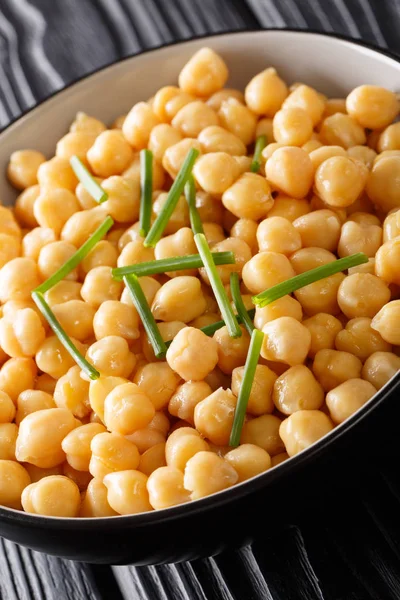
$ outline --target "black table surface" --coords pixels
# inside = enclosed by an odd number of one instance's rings
[[[398,600],[400,596],[400,478],[398,470],[398,439],[386,439],[385,431],[371,431],[371,443],[376,458],[363,466],[362,484],[341,492],[325,512],[323,506],[311,506],[305,515],[280,531],[269,534],[269,523],[273,516],[265,514],[265,522],[261,523],[259,539],[251,546],[212,558],[174,565],[138,568],[94,566],[67,561],[22,548],[0,538],[0,600],[9,600],[339,600]],[[0,128],[4,126],[24,110],[71,81],[95,69],[141,49],[201,34],[250,28],[295,27],[341,33],[365,40],[400,53],[400,0],[0,0]]]

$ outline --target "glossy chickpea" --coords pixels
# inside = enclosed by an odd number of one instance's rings
[[[34,214],[34,205],[40,193],[40,185],[32,185],[24,190],[17,198],[15,203],[14,212],[15,217],[21,226],[29,228],[35,228],[38,224]]]
[[[245,218],[258,220],[266,216],[268,212],[273,206],[273,200],[270,188],[264,177],[254,173],[245,173],[223,193],[222,198],[223,205],[238,218]]]
[[[309,351],[311,343],[311,335],[308,329],[298,321],[292,317],[281,317],[267,323],[262,330],[264,334],[264,339],[261,351],[261,356],[268,360],[285,363],[294,366],[303,363]]]
[[[89,339],[93,336],[93,322],[95,314],[95,308],[81,300],[70,300],[68,301],[53,307],[53,311],[57,319],[68,335],[82,342]]]
[[[294,106],[283,108],[276,113],[273,120],[273,134],[275,139],[278,143],[290,146],[301,146],[310,139],[313,132],[313,123],[311,118],[307,112],[299,107]]]
[[[166,437],[164,433],[159,430],[147,426],[147,427],[137,430],[133,433],[126,437],[135,444],[140,454],[142,454],[154,446],[160,443],[165,443]]]
[[[316,90],[304,84],[300,84],[296,89],[291,92],[284,101],[282,107],[283,109],[292,108],[299,108],[305,111],[311,119],[313,126],[317,125],[321,119],[325,108],[326,102]]]
[[[362,371],[362,378],[370,383],[378,390],[382,388],[400,369],[400,357],[390,352],[375,352],[368,357],[364,364]]]
[[[168,410],[170,414],[183,420],[186,421],[192,425],[194,425],[194,412],[196,405],[207,397],[212,394],[212,388],[204,381],[187,381],[176,389],[168,404]]]
[[[271,457],[284,451],[284,446],[279,434],[279,428],[281,421],[277,416],[268,414],[260,416],[246,422],[243,427],[240,442],[242,444],[253,444],[265,450]]]
[[[303,316],[301,304],[295,299],[289,295],[287,295],[272,302],[264,307],[256,306],[254,320],[254,324],[257,329],[262,329],[266,323],[267,323],[283,316],[289,316],[301,322]]]
[[[136,364],[136,357],[129,349],[126,339],[118,336],[107,336],[96,342],[89,347],[86,357],[89,362],[100,372],[102,376],[129,377],[133,370]]]
[[[63,475],[63,467],[65,463],[49,468],[39,468],[34,465],[29,463],[25,463],[24,467],[28,473],[31,480],[31,483],[35,483],[41,480],[42,478],[57,475]]]
[[[318,139],[315,139],[311,138],[300,147],[304,150],[309,154],[315,150],[320,148],[324,146],[323,145]]]
[[[194,411],[194,421],[197,431],[213,443],[219,445],[227,445],[229,441],[237,399],[233,394],[230,389],[224,390],[223,388],[219,388],[209,396],[197,404]]]
[[[149,477],[156,469],[166,466],[165,453],[165,442],[160,442],[147,449],[140,457],[140,461],[139,463],[138,470],[142,472]]]
[[[38,369],[56,379],[58,379],[64,375],[75,363],[73,359],[63,346],[56,336],[50,335],[52,336],[47,337],[38,350],[35,358]],[[73,339],[72,341],[83,354],[85,354],[85,346],[78,341]],[[33,387],[33,385],[25,387],[28,388]]]
[[[87,114],[81,111],[79,111],[76,116],[70,127],[70,132],[83,132],[90,133],[97,136],[98,135],[107,129],[104,123],[98,119]]]
[[[100,266],[104,266],[113,268],[116,267],[118,254],[116,249],[112,243],[106,240],[100,240],[94,247],[85,257],[81,262],[79,266],[80,273],[84,276],[92,269]]]
[[[50,395],[54,393],[55,386],[57,381],[48,375],[49,374],[44,373],[43,374],[38,376],[36,379],[35,386],[35,390],[42,391]]]
[[[202,97],[207,97],[219,91],[224,85],[228,77],[228,70],[226,65],[222,58],[214,51],[210,48],[204,47],[195,53],[185,65],[179,75],[179,86],[184,92]]]
[[[18,426],[14,423],[0,423],[0,460],[15,460],[15,451],[16,441],[18,434]]]
[[[31,293],[40,283],[39,275],[36,263],[30,258],[17,257],[13,259],[1,268],[0,273],[0,300],[3,304],[9,300],[24,300],[30,298]]]
[[[152,108],[157,117],[163,122],[170,122],[181,107],[195,99],[194,96],[181,91],[177,86],[166,86],[159,89],[155,95],[152,104]]]
[[[197,453],[201,451],[205,451],[209,450],[209,445],[201,436],[199,432],[195,429],[187,427],[181,427],[170,434],[166,442],[165,453],[166,461],[167,465],[178,469],[183,472],[189,459]]]
[[[181,228],[190,226],[189,211],[185,197],[181,195],[167,225],[164,230],[165,234],[170,234],[177,233]],[[167,197],[167,192],[162,192],[155,200],[152,206],[154,217],[157,217],[165,204]],[[146,253],[153,252],[152,248],[144,248]],[[144,258],[141,260],[151,260],[148,258]],[[133,262],[141,262],[139,259]],[[132,245],[135,242],[131,242]]]
[[[53,157],[52,159],[45,162],[40,165],[37,171],[37,179],[41,189],[52,188],[64,188],[71,191],[71,192],[75,190],[78,181],[70,165],[68,160],[58,157]]]
[[[196,162],[193,169],[193,174],[199,184],[204,191],[218,196],[222,194],[231,187],[240,174],[238,164],[231,155],[224,152],[212,152],[199,157]]]
[[[89,483],[86,491],[83,497],[78,517],[89,518],[117,516],[117,513],[110,506],[107,499],[107,489],[101,480],[94,478]]]
[[[343,351],[350,352],[359,358],[364,361],[373,353],[377,351],[391,351],[391,343],[388,336],[382,334],[381,328],[377,328],[380,316],[387,306],[390,306],[390,302],[378,312],[373,321],[369,318],[363,317],[352,319],[347,323],[345,328],[337,334],[335,342],[336,348]]]
[[[245,99],[247,104],[252,111],[259,115],[263,115],[269,117],[273,117],[280,108],[288,94],[288,89],[284,81],[278,75],[274,68],[268,68],[251,79],[245,90]]]
[[[134,340],[138,338],[140,334],[139,329],[139,317],[136,309],[132,306],[116,301],[108,300],[101,304],[94,316],[93,325],[95,336],[97,340],[110,336],[119,336],[127,340]]]
[[[174,234],[164,237],[157,242],[155,249],[155,258],[159,260],[172,257],[183,256],[190,254],[197,254],[197,249],[192,230],[187,227],[183,227]],[[194,276],[198,273],[196,269],[189,269],[189,270],[170,272],[167,274],[171,277],[182,276]]]
[[[97,415],[101,422],[104,422],[104,403],[107,396],[112,390],[118,386],[130,382],[126,379],[121,377],[102,377],[98,379],[91,381],[89,385],[89,399],[90,405],[95,414]]]
[[[307,200],[303,199],[296,199],[279,193],[274,200],[274,204],[268,213],[268,217],[278,216],[286,219],[292,222],[299,217],[310,212],[310,206]]]
[[[330,251],[336,250],[340,235],[341,227],[341,223],[339,218],[333,211],[326,209],[322,209],[307,214],[295,220],[293,225],[301,236],[302,247],[314,247],[323,248]]]
[[[140,198],[140,191],[134,181],[126,177],[117,176],[113,176],[104,180],[102,184],[103,189],[108,193],[108,200],[102,205],[103,209],[118,223],[130,223],[137,220],[139,216]]]
[[[186,327],[186,324],[181,321],[170,321],[168,322],[161,322],[157,324],[159,330],[162,338],[165,342],[173,340],[180,330]],[[154,351],[153,347],[147,336],[142,336],[142,351],[145,358],[148,362],[152,363],[157,361]]]
[[[0,424],[6,423],[10,423],[14,420],[16,413],[16,409],[14,403],[8,394],[0,390]]]
[[[65,159],[69,161],[75,154],[82,162],[87,164],[87,153],[94,143],[97,136],[96,133],[88,131],[74,131],[66,134],[56,143],[56,156]]]
[[[375,387],[367,381],[355,378],[347,380],[338,386],[330,390],[326,396],[326,402],[332,421],[336,424],[340,424],[361,408],[376,392]]]
[[[37,366],[32,358],[22,358],[21,357],[8,359],[2,366],[0,370],[0,390],[1,390],[10,396],[14,403],[16,403],[18,397],[21,392],[27,389],[33,389],[35,378],[37,374]]]
[[[223,206],[220,200],[207,193],[203,191],[196,191],[196,207],[199,213],[199,215],[204,225],[214,225],[214,226],[222,224],[223,216]]]
[[[384,212],[387,212],[400,206],[400,183],[397,176],[400,166],[400,156],[389,156],[376,162],[369,174],[366,189],[368,196],[376,206]]]
[[[67,373],[58,379],[54,392],[54,401],[59,408],[68,409],[76,418],[83,418],[89,414],[91,409],[89,402],[89,382],[80,377],[81,371],[80,367],[76,365],[70,368]]]
[[[89,305],[97,309],[104,303],[108,301],[117,301],[120,296],[121,292],[123,286],[121,282],[114,280],[111,273],[111,268],[107,266],[99,266],[93,268],[86,276],[81,291],[81,296]]]
[[[268,288],[284,281],[294,276],[294,271],[288,258],[283,254],[275,252],[260,252],[254,256],[245,264],[242,274],[244,284],[251,292],[256,294],[261,292]]]
[[[243,334],[237,338],[231,338],[226,325],[215,332],[213,338],[217,344],[218,364],[219,369],[224,373],[229,374],[237,367],[244,365],[246,358],[250,342],[250,338],[244,326],[239,326]]]
[[[316,410],[320,408],[324,401],[324,391],[321,385],[317,380],[310,369],[304,365],[297,365],[290,368],[277,378],[273,387],[273,401],[277,410],[286,415],[289,415],[300,410]]]
[[[246,412],[252,415],[257,416],[267,413],[272,413],[274,406],[272,396],[273,387],[276,379],[276,374],[268,367],[261,364],[257,365],[247,406]],[[232,372],[232,381],[231,386],[233,394],[238,397],[243,380],[244,371],[244,367],[240,366],[235,368]]]
[[[207,336],[200,330],[192,327],[186,327],[178,332],[167,351],[167,361],[170,367],[181,377],[187,381],[191,380],[200,381],[213,370],[218,361],[217,343],[214,339]]]
[[[347,256],[359,252],[364,252],[367,256],[372,257],[379,251],[382,240],[382,228],[376,225],[364,225],[351,221],[347,221],[342,227],[338,244],[338,255],[341,257]]]
[[[315,410],[301,410],[294,413],[282,422],[279,431],[281,437],[285,445],[287,453],[291,457],[306,449],[330,432],[333,428],[333,424],[327,415],[321,411]]]
[[[261,118],[257,123],[255,134],[255,138],[256,138],[262,135],[265,135],[267,139],[270,143],[275,141],[273,134],[273,118]]]
[[[242,444],[242,445],[226,453],[224,458],[235,470],[239,476],[238,481],[239,483],[266,471],[271,468],[271,458],[265,450],[253,444]]]
[[[246,106],[236,99],[231,97],[226,100],[222,103],[218,112],[218,116],[221,124],[224,128],[241,140],[242,143],[246,146],[250,144],[254,138],[257,122],[257,116]]]
[[[133,152],[128,142],[120,130],[107,130],[98,135],[93,144],[87,153],[87,159],[91,168],[95,175],[102,177],[108,177],[121,174],[128,166],[133,158]]]
[[[212,452],[198,452],[187,463],[184,475],[184,487],[191,492],[191,499],[195,500],[228,488],[235,484],[238,480],[238,474],[229,462]]]
[[[231,265],[218,266],[217,270],[222,281],[225,285],[229,283],[231,273],[236,272],[241,276],[242,270],[246,264],[251,258],[251,252],[250,248],[246,242],[239,238],[231,237],[215,244],[212,248],[212,252],[219,252],[232,251],[235,257],[235,264]],[[199,271],[202,278],[209,285],[209,279],[203,267]]]
[[[295,297],[300,303],[304,311],[307,315],[312,316],[320,312],[324,312],[335,315],[340,314],[340,309],[337,300],[337,295],[339,287],[345,276],[343,273],[338,273],[303,287],[295,292]]]
[[[49,476],[27,486],[22,493],[22,505],[25,512],[46,516],[61,517],[71,518],[77,516],[81,500],[78,486],[72,480],[67,477],[59,475]]]
[[[0,233],[0,268],[4,266],[8,262],[19,256],[21,252],[21,245],[20,240],[16,237],[5,234]]]
[[[400,337],[398,329],[396,325],[400,312],[400,300],[394,300],[389,302],[377,313],[372,321],[371,326],[374,331],[379,333],[381,338],[388,344],[400,345]],[[391,348],[376,348],[376,350],[389,351]]]
[[[75,254],[77,250],[75,246],[65,241],[56,241],[45,245],[40,251],[38,259],[38,267],[39,273],[42,279],[47,279],[52,275],[62,266]],[[67,275],[65,279],[74,281],[77,279],[78,275],[77,269],[75,269]]]
[[[394,119],[398,113],[398,103],[396,94],[382,87],[371,85],[361,85],[352,90],[346,99],[346,108],[349,115],[355,119],[364,127],[371,129],[381,129],[389,125]]]
[[[332,315],[326,313],[320,312],[303,321],[303,325],[310,331],[311,337],[311,344],[309,352],[309,357],[314,358],[319,351],[321,350],[334,348],[336,335],[343,329],[341,321]]]
[[[397,214],[398,210],[394,210],[394,211],[388,214],[383,222],[383,241],[384,243],[394,239],[395,238],[400,236],[400,214]]]
[[[376,149],[379,153],[398,150],[400,149],[400,127],[398,122],[397,122],[390,125],[381,132],[378,138],[377,147]]]
[[[283,147],[276,150],[266,164],[266,175],[267,179],[277,190],[294,198],[302,198],[307,195],[311,187],[314,175],[314,169],[308,154],[300,148],[294,147]]]
[[[220,108],[222,103],[229,98],[234,98],[243,104],[245,103],[244,97],[243,93],[239,90],[231,88],[224,88],[211,95],[207,100],[207,103],[213,110],[218,111]]]
[[[247,150],[245,145],[240,138],[223,128],[217,125],[211,125],[202,129],[198,136],[198,141],[200,142],[203,153],[216,152],[224,152],[234,156],[241,156],[246,154]]]
[[[166,149],[162,161],[163,168],[168,172],[171,177],[175,179],[187,155],[191,148],[198,150],[201,156],[201,144],[196,139],[186,138],[176,143]]]
[[[283,452],[271,458],[271,467],[274,467],[280,464],[285,461],[289,458],[289,455],[285,452]]]
[[[338,145],[343,147],[346,149],[356,145],[364,145],[366,142],[366,137],[364,129],[355,119],[348,115],[340,113],[336,113],[324,119],[321,126],[319,133],[322,143],[329,145]]]
[[[10,160],[7,169],[7,176],[12,185],[19,190],[23,190],[37,184],[37,172],[40,165],[46,161],[45,157],[42,153],[35,150],[21,150],[11,153]]]
[[[17,409],[15,417],[15,422],[18,426],[26,416],[37,411],[53,408],[57,408],[52,394],[40,390],[26,389],[20,393],[17,399]]]
[[[375,258],[369,258],[367,263],[362,264],[348,269],[348,274],[351,275],[357,273],[368,273],[374,275],[375,273]]]
[[[279,216],[271,217],[270,216],[258,225],[257,236],[258,245],[261,252],[275,252],[287,255],[293,253],[301,248],[301,238],[300,234],[292,224],[291,222],[284,218]]]
[[[112,509],[121,515],[135,514],[143,512],[150,511],[152,507],[149,501],[149,495],[146,487],[148,478],[141,472],[134,470],[126,470],[121,472],[109,473],[104,479],[104,483],[108,490],[107,497],[108,502]]]
[[[153,363],[145,364],[136,371],[133,381],[146,396],[150,398],[156,410],[161,410],[166,406],[174,393],[180,381],[180,377],[175,373],[167,363],[163,362],[155,362]]]
[[[17,311],[12,319],[4,318],[0,320],[0,347],[11,357],[30,357],[35,355],[39,347],[45,338],[46,334],[39,317],[33,309],[29,308],[25,308]]]
[[[45,299],[51,308],[55,306],[55,305],[62,304],[71,300],[80,300],[81,298],[80,293],[83,285],[75,281],[62,280],[49,290],[45,294]]]
[[[174,127],[166,123],[162,123],[157,125],[151,130],[149,138],[148,147],[152,151],[155,158],[160,162],[161,162],[166,151],[170,147],[180,142],[183,138],[182,134]]]
[[[116,386],[107,396],[104,403],[104,420],[107,427],[111,432],[126,435],[132,434],[137,430],[146,427],[154,417],[155,409],[149,398],[139,386],[133,383],[129,383]]]
[[[66,455],[66,459],[72,468],[78,471],[88,471],[91,457],[91,440],[97,435],[106,432],[106,430],[104,426],[98,423],[89,423],[87,424],[72,430],[62,441],[62,448]]]
[[[365,146],[354,146],[349,148],[347,152],[348,156],[352,159],[361,162],[369,169],[371,169],[377,154],[374,150]]]
[[[400,238],[395,238],[388,241],[381,246],[377,251],[375,257],[375,274],[389,284],[393,283],[397,284],[400,282],[400,278],[398,272],[398,262],[400,254]]]
[[[309,156],[315,171],[316,171],[321,164],[327,160],[333,157],[346,157],[347,155],[346,151],[343,147],[335,145],[329,146],[322,146],[310,152]]]
[[[182,472],[174,466],[164,466],[158,468],[150,475],[147,483],[147,487],[149,494],[149,501],[153,508],[158,509],[166,508],[190,501],[190,492],[184,488],[184,477]]]
[[[135,148],[139,150],[147,147],[152,129],[161,122],[149,104],[145,102],[140,102],[135,104],[127,115],[122,126],[122,132],[126,140]]]
[[[134,443],[121,435],[116,433],[103,432],[96,435],[91,440],[90,445],[91,455],[89,465],[89,471],[94,477],[101,481],[108,474],[114,472],[123,471],[129,469],[136,469],[140,459],[138,450]]]
[[[387,285],[379,278],[373,275],[362,273],[357,273],[346,277],[339,286],[338,293],[338,303],[341,310],[347,318],[352,319],[358,317],[374,317],[377,312],[390,300],[390,291]]]
[[[367,167],[359,161],[347,157],[339,156],[334,156],[326,160],[318,167],[315,176],[315,189],[318,194],[326,204],[331,205],[335,207],[344,208],[352,204],[362,192],[366,184],[368,172]]]
[[[98,206],[95,208],[77,212],[72,215],[65,224],[61,233],[61,240],[62,240],[71,244],[78,248],[82,245],[99,226],[104,221],[106,214],[103,206]]]
[[[208,127],[216,126],[220,123],[218,117],[215,111],[199,99],[182,107],[172,120],[171,124],[186,137],[193,138],[197,137],[202,131]]]
[[[25,235],[22,241],[22,255],[27,258],[37,261],[40,254],[41,249],[47,244],[52,243],[56,241],[56,236],[53,230],[49,228],[44,228],[38,227],[35,228]]]
[[[31,482],[28,472],[23,466],[12,460],[0,460],[0,505],[15,509],[21,509],[21,496],[24,490]]]
[[[244,218],[240,218],[232,227],[230,232],[230,236],[241,239],[248,245],[251,250],[252,254],[256,254],[258,250],[257,236],[256,238],[258,225],[257,221],[250,219]]]
[[[152,306],[152,313],[157,320],[168,321],[177,321],[188,322],[201,315],[206,310],[206,302],[203,294],[201,290],[201,284],[197,278],[189,276],[178,276],[164,284],[156,294]]]

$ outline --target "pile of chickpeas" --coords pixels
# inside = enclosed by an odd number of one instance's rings
[[[394,92],[370,84],[357,87],[345,98],[328,98],[305,83],[286,84],[272,67],[251,78],[244,92],[225,87],[229,70],[220,55],[204,47],[182,68],[177,85],[160,88],[151,99],[136,104],[109,127],[96,118],[79,112],[66,134],[58,142],[52,158],[30,148],[12,153],[7,177],[20,194],[13,209],[0,206],[0,505],[37,514],[64,517],[101,517],[132,514],[185,503],[225,489],[264,472],[309,447],[359,409],[400,369],[400,141],[399,102]],[[306,271],[360,251],[369,256],[369,262],[318,281],[255,311],[254,325],[265,334],[259,363],[256,369],[239,446],[228,445],[250,339],[243,325],[241,338],[232,339],[224,325],[210,338],[200,329],[222,319],[204,268],[173,272],[138,279],[165,341],[171,341],[165,360],[157,360],[127,289],[111,276],[113,267],[196,253],[186,200],[182,195],[156,248],[145,247],[139,233],[140,183],[140,150],[146,148],[153,152],[153,219],[160,213],[172,183],[191,147],[200,151],[193,170],[197,190],[196,203],[212,252],[233,251],[236,263],[217,267],[230,299],[229,274],[238,272],[245,308],[253,308],[251,296]],[[60,343],[30,297],[32,291],[65,263],[109,215],[116,224],[66,278],[44,296],[65,331],[101,376],[91,382]],[[76,154],[108,194],[108,200],[99,206],[76,177],[68,160]],[[250,171],[255,141],[261,134],[267,137],[258,174]]]

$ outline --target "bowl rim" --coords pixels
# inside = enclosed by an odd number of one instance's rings
[[[267,481],[273,481],[287,476],[292,469],[297,469],[311,462],[321,449],[337,443],[373,411],[391,394],[396,390],[400,390],[400,371],[387,383],[357,412],[310,447],[273,468],[252,478],[209,496],[190,502],[162,509],[129,515],[121,515],[109,517],[97,517],[71,518],[37,515],[0,505],[0,520],[5,522],[31,526],[40,529],[44,527],[54,530],[70,529],[71,525],[78,530],[99,531],[113,529],[123,530],[127,525],[127,521],[137,528],[144,527],[153,523],[174,521],[179,518],[185,518],[215,508],[220,508],[226,504],[244,497],[265,487]],[[20,120],[61,93],[98,73],[108,70],[128,60],[166,48],[181,45],[195,41],[233,35],[268,32],[299,33],[331,38],[365,48],[389,58],[400,64],[400,55],[371,43],[343,34],[312,29],[284,27],[233,29],[191,36],[180,40],[164,43],[135,52],[99,67],[73,80],[34,104],[8,123],[0,132],[0,136]]]

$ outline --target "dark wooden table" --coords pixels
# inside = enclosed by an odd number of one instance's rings
[[[372,600],[398,600],[400,596],[400,497],[399,452],[397,439],[386,439],[384,431],[370,431],[375,460],[364,465],[360,485],[342,491],[328,506],[310,506],[309,511],[291,525],[272,535],[269,531],[270,514],[260,526],[259,540],[250,547],[226,553],[214,558],[175,565],[142,568],[93,566],[66,561],[34,552],[0,539],[0,600]],[[60,0],[0,0],[0,127],[4,126],[24,110],[57,89],[94,69],[144,48],[196,35],[234,29],[269,27],[296,27],[338,32],[369,41],[400,53],[400,0]]]

